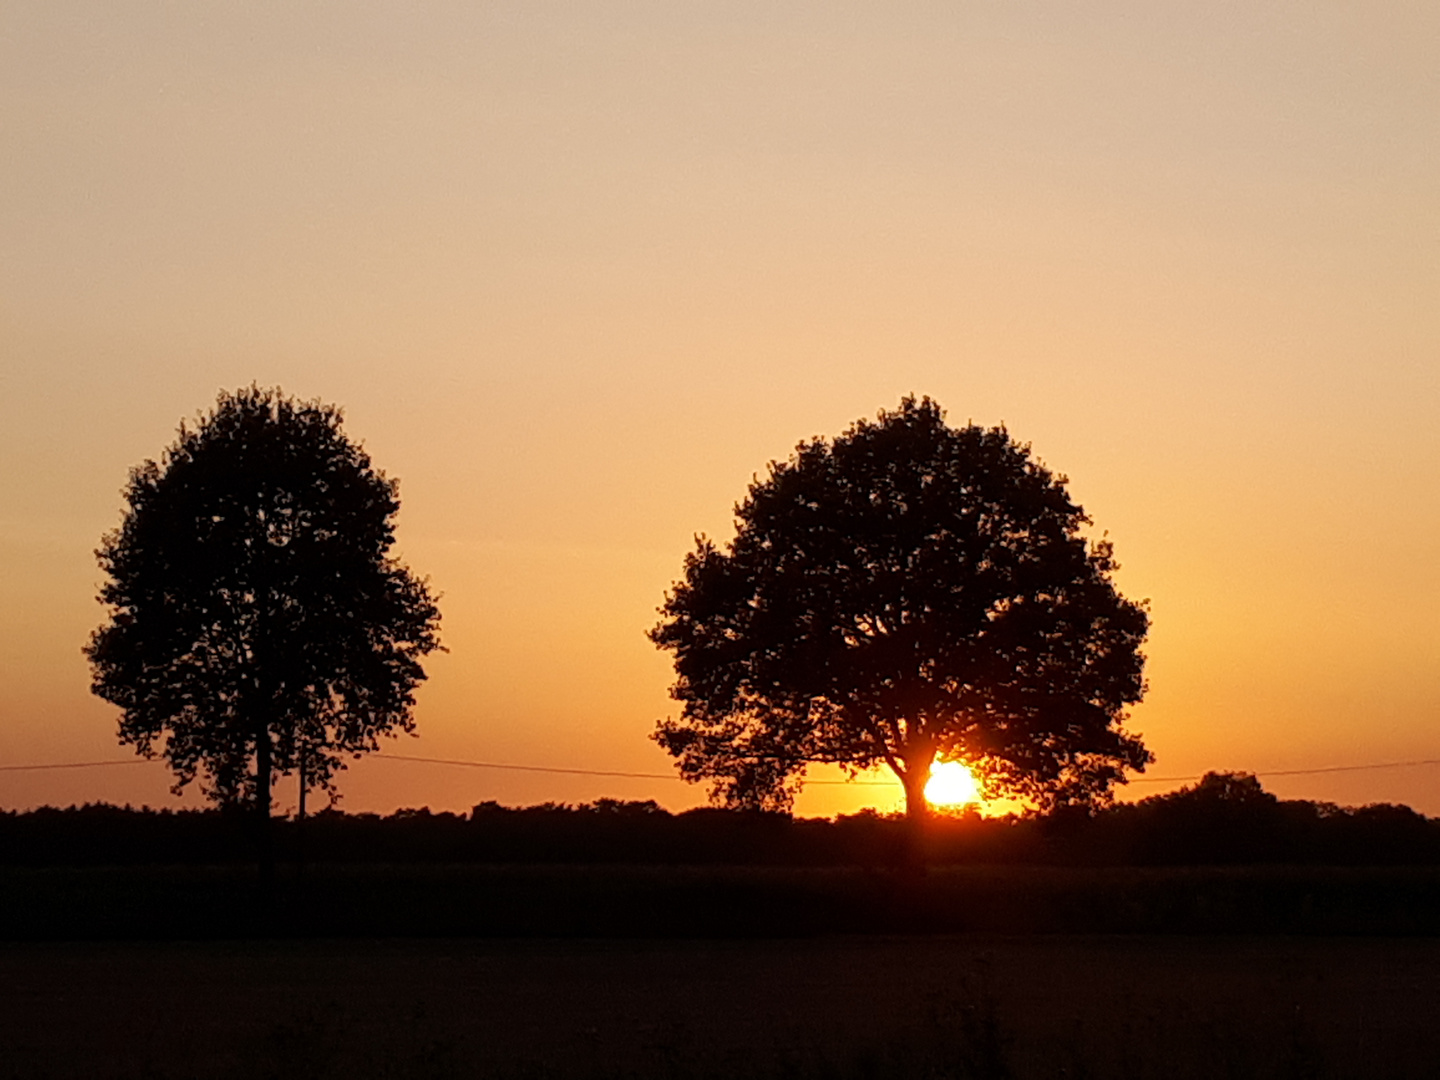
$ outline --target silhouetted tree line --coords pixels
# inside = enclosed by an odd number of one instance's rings
[[[600,800],[580,805],[549,803],[517,809],[485,801],[466,814],[407,809],[386,816],[328,810],[305,820],[302,834],[295,821],[277,820],[277,856],[321,862],[476,862],[483,863],[831,866],[891,867],[904,859],[905,821],[868,811],[829,819],[794,818],[782,813],[706,808],[670,813],[651,801]],[[1094,811],[1060,810],[1049,814],[985,818],[973,813],[935,816],[926,826],[926,856],[935,865],[966,863],[1114,866],[1235,865],[1271,863],[1326,865],[1440,865],[1440,823],[1401,805],[1380,804],[1354,808],[1319,802],[1278,799],[1247,773],[1213,773],[1181,791]],[[245,813],[233,810],[160,810],[92,804],[0,814],[0,863],[21,866],[243,862],[254,858],[255,833]]]

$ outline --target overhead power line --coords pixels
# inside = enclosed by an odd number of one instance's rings
[[[377,753],[371,756],[382,759],[478,768],[531,772],[652,779],[677,779],[672,775],[556,767],[545,767],[519,764],[484,762],[423,757],[382,753]]]
[[[570,768],[546,767],[514,764],[445,759],[378,753],[374,757],[391,760],[397,760],[478,768],[578,775],[652,779],[674,781],[683,779],[675,774],[658,774]],[[806,784],[820,784],[874,786],[890,786],[899,781],[810,780]]]
[[[148,763],[148,759],[136,758],[99,761],[64,763],[34,764],[16,765],[0,765],[0,771],[22,771],[88,768],[106,766],[124,766]]]
[[[438,759],[389,754],[375,754],[379,758],[493,769],[668,780],[680,780],[675,774],[658,774],[547,767],[445,759]],[[1440,758],[1392,762],[1297,769],[1255,771],[1253,775],[1266,777],[1304,775],[1435,765],[1440,764]],[[857,786],[895,786],[899,779],[883,781],[840,780],[807,780],[806,784],[823,784]],[[1130,783],[1186,782],[1202,779],[1203,773],[1194,775],[1162,777],[1135,777],[1128,779]]]
[[[1435,765],[1440,764],[1440,758],[1434,759],[1419,759],[1403,761],[1281,770],[1256,770],[1251,773],[1258,777],[1266,777],[1308,775]],[[1146,777],[1142,776],[1129,778],[1129,783],[1183,782],[1202,779],[1202,775],[1168,777]],[[1232,770],[1247,773],[1250,770]]]
[[[474,768],[556,774],[679,781],[681,777],[672,773],[664,774],[530,765],[377,753],[371,757],[383,759]],[[1294,776],[1440,765],[1440,758],[1281,770],[1256,770],[1252,774],[1259,777]],[[0,765],[0,771],[30,771],[142,765],[149,763],[151,759],[133,758],[95,761],[10,765]],[[811,785],[876,786],[892,787],[898,780],[871,781],[857,780],[806,780]],[[1130,783],[1182,783],[1201,779],[1203,774],[1157,777],[1139,776],[1128,779]]]

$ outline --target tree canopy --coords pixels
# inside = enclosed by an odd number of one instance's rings
[[[1124,730],[1125,708],[1144,694],[1142,643],[1149,627],[1146,609],[1117,593],[1111,543],[1082,535],[1090,520],[1068,495],[1065,477],[1051,474],[1002,428],[948,427],[936,402],[911,398],[872,421],[861,419],[836,439],[802,442],[788,461],[771,465],[736,508],[736,536],[723,548],[702,536],[684,562],[684,577],[667,596],[651,639],[674,654],[681,717],[660,722],[653,737],[676,758],[684,779],[711,782],[713,799],[734,806],[787,809],[809,763],[837,763],[851,771],[887,764],[903,782],[911,815],[926,813],[923,791],[933,760],[961,760],[975,766],[989,793],[1016,796],[1043,807],[1104,800],[1127,769],[1142,770],[1152,758],[1139,738]]]
[[[207,795],[221,804],[252,803],[268,818],[274,775],[301,770],[302,786],[329,789],[346,756],[377,749],[379,735],[413,730],[414,689],[425,678],[420,658],[438,647],[439,610],[427,585],[389,555],[399,503],[397,483],[373,468],[366,452],[343,433],[339,409],[255,386],[219,396],[216,407],[193,428],[182,423],[177,440],[162,456],[133,468],[123,493],[127,504],[119,529],[105,536],[96,557],[109,576],[98,597],[111,614],[87,644],[95,693],[123,710],[118,737],[147,757],[159,753],[174,771],[177,791],[200,776]]]

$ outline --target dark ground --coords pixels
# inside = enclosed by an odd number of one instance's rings
[[[401,865],[282,866],[270,889],[243,865],[0,869],[0,1078],[234,1078],[631,1077],[942,1078],[1372,1078],[1440,1076],[1440,868],[1293,867],[1125,868],[974,866],[936,868],[922,878],[854,868]]]
[[[304,873],[282,864],[272,889],[261,889],[253,866],[0,867],[0,940],[56,940],[470,937],[615,938],[740,938],[889,933],[1069,933],[1282,934],[1440,937],[1440,867],[1320,867],[1310,866],[1152,867],[955,866],[934,868],[922,878],[850,867],[445,865],[421,864],[314,865]]]
[[[1434,1077],[1440,1069],[1440,940],[1378,938],[976,935],[751,940],[337,940],[221,942],[28,942],[0,947],[0,1078],[342,1077],[1205,1077]]]

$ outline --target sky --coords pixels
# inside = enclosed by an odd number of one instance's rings
[[[915,393],[939,400],[953,423],[1003,424],[1058,473],[1117,551],[1121,591],[1150,601],[1149,694],[1129,718],[1158,760],[1125,797],[1151,795],[1211,769],[1253,770],[1281,797],[1403,803],[1440,815],[1440,765],[1268,777],[1273,772],[1440,758],[1440,67],[1440,7],[1428,2],[799,2],[99,2],[5,3],[0,45],[0,458],[0,765],[121,760],[115,708],[91,696],[82,645],[103,618],[94,548],[120,521],[127,470],[162,451],[222,391],[256,383],[342,406],[348,432],[401,487],[397,552],[442,595],[443,639],[417,703],[418,734],[386,748],[400,755],[671,776],[674,767],[648,737],[658,719],[675,715],[670,660],[644,637],[696,534],[730,538],[733,506],[768,463]],[[669,778],[580,776],[366,759],[341,777],[344,810],[649,797],[674,810],[704,803],[705,791]],[[0,773],[0,809],[101,800],[178,806],[161,763]],[[808,787],[796,809],[817,815],[899,805],[898,785]]]

